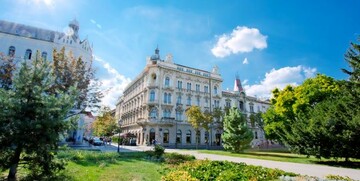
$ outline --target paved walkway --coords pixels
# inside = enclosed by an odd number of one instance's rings
[[[292,172],[297,173],[302,175],[315,176],[321,178],[325,178],[326,175],[336,175],[347,176],[355,180],[360,180],[360,169],[355,169],[334,167],[321,165],[284,162],[264,160],[247,158],[243,158],[210,154],[200,153],[195,150],[168,149],[164,151],[169,152],[174,152],[182,154],[194,155],[197,159],[201,159],[218,160],[223,161],[225,160],[235,162],[243,162],[247,164],[252,165],[262,166],[270,168],[277,168],[288,172]],[[154,148],[150,146],[120,146],[120,152],[143,151],[150,150]],[[117,150],[117,144],[110,145],[112,146],[108,145],[100,150],[107,151],[112,151]]]

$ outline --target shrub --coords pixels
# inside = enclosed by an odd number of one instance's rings
[[[154,150],[154,155],[158,158],[162,157],[165,151],[165,148],[159,145],[155,145]]]
[[[192,177],[190,178],[195,178],[199,180],[217,181],[234,180],[274,180],[278,179],[282,175],[286,175],[295,176],[296,174],[286,172],[281,170],[275,169],[271,169],[258,166],[249,166],[244,163],[237,163],[226,161],[220,161],[198,160],[190,161],[183,163],[178,166],[174,168],[174,171],[184,171],[188,173]],[[167,176],[173,172],[170,172]]]
[[[174,171],[172,172],[171,172],[165,176],[164,176],[160,179],[163,181],[199,181],[198,179],[191,177],[191,175],[186,171]]]
[[[183,163],[187,161],[191,161],[195,160],[195,157],[192,155],[184,155],[176,153],[168,153],[166,154],[165,155],[165,159],[166,163],[171,164],[177,165],[181,163]]]
[[[328,175],[327,174],[326,179],[333,180],[349,181],[354,181],[352,179],[347,176],[345,177],[337,175]]]

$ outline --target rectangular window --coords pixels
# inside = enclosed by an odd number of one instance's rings
[[[182,119],[182,112],[178,111],[176,111],[176,119],[177,121],[181,121]]]
[[[190,91],[191,89],[191,83],[187,83],[187,91]]]
[[[204,92],[207,93],[208,93],[208,86],[204,86]]]
[[[197,97],[197,106],[200,106],[200,99],[201,98]]]
[[[198,84],[196,84],[196,92],[200,92],[200,85]]]
[[[182,81],[178,81],[178,89],[182,89]]]
[[[187,105],[191,105],[191,97],[189,96],[187,100]]]
[[[181,99],[183,98],[179,95],[177,98],[177,104],[181,104]]]
[[[254,110],[254,106],[252,105],[250,105],[250,112],[252,112],[253,114]]]
[[[226,107],[230,107],[231,105],[231,101],[226,101]]]

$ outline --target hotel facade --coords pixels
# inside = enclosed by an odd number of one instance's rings
[[[187,121],[185,111],[192,105],[199,106],[203,112],[211,112],[218,108],[225,109],[223,108],[237,107],[241,112],[247,116],[249,126],[252,130],[254,135],[254,139],[251,144],[255,146],[262,144],[266,141],[263,130],[255,124],[250,124],[249,115],[259,112],[265,112],[269,106],[269,102],[260,100],[254,97],[246,96],[245,92],[238,77],[235,80],[234,89],[231,91],[222,91],[222,84],[223,80],[216,65],[211,71],[202,70],[174,63],[172,55],[167,55],[164,61],[160,58],[159,49],[157,48],[154,55],[146,59],[146,66],[142,71],[125,89],[122,96],[117,101],[115,113],[115,117],[121,126],[123,133],[131,133],[136,135],[136,143],[139,145],[151,145],[155,139],[159,145],[174,147],[194,147],[198,140],[198,145],[203,146],[209,145],[214,146],[221,146],[222,142],[221,135],[223,131],[222,126],[215,122],[210,126],[210,130],[201,129],[196,133],[192,126]]]

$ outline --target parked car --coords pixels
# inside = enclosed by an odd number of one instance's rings
[[[99,146],[103,145],[103,141],[101,140],[99,139],[101,138],[95,138],[97,137],[93,138],[92,143],[94,146]]]

